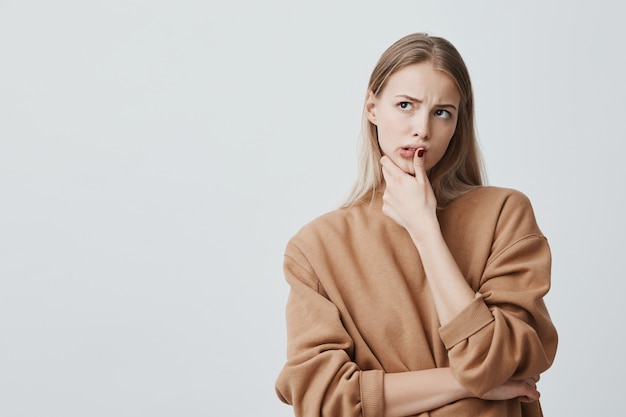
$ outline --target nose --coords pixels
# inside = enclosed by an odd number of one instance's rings
[[[418,137],[423,140],[429,139],[430,135],[430,115],[426,113],[422,114],[419,113],[414,116],[415,118],[413,125],[413,136]]]

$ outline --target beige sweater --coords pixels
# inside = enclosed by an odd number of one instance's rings
[[[375,200],[325,214],[302,228],[288,243],[284,260],[284,269],[290,292],[287,307],[287,361],[276,382],[277,394],[282,401],[293,405],[296,416],[378,417],[383,415],[383,374],[450,366],[458,380],[471,391],[480,395],[511,378],[523,378],[541,373],[550,367],[556,353],[557,335],[542,298],[550,288],[551,255],[548,243],[537,226],[530,202],[524,195],[514,190],[483,186],[460,197],[438,214],[443,235],[462,272],[473,289],[482,295],[445,326],[440,325],[419,255],[407,232],[382,213],[380,194]],[[525,404],[515,400],[491,402],[469,397],[421,415],[426,416],[494,416],[542,416],[539,402]]]

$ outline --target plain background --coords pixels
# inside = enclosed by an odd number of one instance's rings
[[[546,416],[619,415],[623,410],[625,266],[624,180],[626,67],[624,9],[612,1],[475,1],[313,2],[269,1],[215,2],[185,0],[0,1],[0,416],[291,416],[293,410],[279,402],[272,387],[285,358],[284,306],[288,290],[282,274],[282,253],[287,240],[306,222],[338,205],[355,177],[356,146],[367,79],[380,54],[397,38],[421,30],[450,39],[462,53],[472,75],[476,98],[478,131],[491,184],[519,189],[531,197],[539,223],[553,249],[553,289],[546,300],[561,337],[557,359],[540,383]]]

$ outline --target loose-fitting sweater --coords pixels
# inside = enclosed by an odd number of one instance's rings
[[[480,295],[446,325],[441,325],[418,252],[407,231],[382,213],[381,193],[374,199],[325,214],[303,227],[287,244],[284,260],[284,271],[290,290],[287,305],[287,360],[276,382],[276,391],[281,401],[294,405],[295,416],[378,417],[384,415],[383,374],[449,367],[460,383],[479,396],[510,379],[521,379],[542,373],[552,365],[557,345],[557,335],[543,300],[550,287],[551,254],[547,241],[539,229],[529,200],[519,191],[493,187],[479,187],[459,197],[438,213],[442,234],[462,273],[473,290]],[[542,415],[539,402],[523,403],[517,400],[495,401],[466,398],[419,415],[437,417],[451,416],[534,417]]]

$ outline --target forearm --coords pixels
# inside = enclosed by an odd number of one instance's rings
[[[384,379],[384,387],[385,417],[399,417],[412,415],[438,408],[460,399],[469,397],[473,394],[462,386],[453,375],[450,368],[436,368],[420,371],[385,374]]]
[[[441,234],[438,224],[434,224],[427,233],[421,232],[420,234],[409,232],[418,250],[433,297],[441,325],[445,324],[461,312],[475,297],[475,293],[465,279]]]

